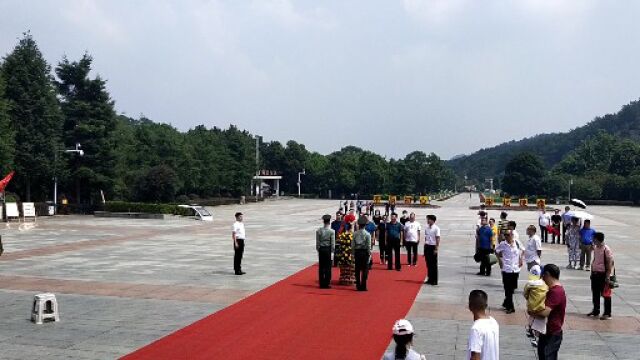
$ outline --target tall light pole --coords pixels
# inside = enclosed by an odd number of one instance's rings
[[[302,196],[301,195],[301,175],[306,175],[305,169],[304,168],[302,172],[298,172],[298,180],[297,184],[298,188],[298,197]]]
[[[85,151],[81,150],[81,144],[77,142],[74,149],[58,150],[54,151],[54,192],[53,197],[54,197],[53,201],[54,207],[54,216],[57,212],[57,156],[58,152],[69,153],[76,153],[80,156],[84,156],[84,152]]]
[[[573,179],[570,178],[569,182],[568,191],[568,200],[570,203],[571,199],[571,186],[573,183]]]

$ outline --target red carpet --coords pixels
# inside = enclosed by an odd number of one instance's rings
[[[171,334],[124,357],[124,359],[349,359],[380,359],[391,339],[391,328],[395,320],[406,316],[426,276],[426,267],[422,262],[417,268],[404,266],[401,272],[385,270],[382,265],[375,265],[369,275],[368,292],[356,292],[353,287],[337,286],[338,271],[335,267],[332,276],[332,289],[321,290],[317,286],[317,265],[311,266],[247,298]]]

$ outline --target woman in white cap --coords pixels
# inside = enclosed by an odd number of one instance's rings
[[[425,356],[418,353],[412,349],[412,342],[414,333],[414,329],[411,323],[405,319],[401,319],[396,321],[392,328],[393,334],[393,338],[396,344],[395,350],[385,353],[383,360],[426,360]]]

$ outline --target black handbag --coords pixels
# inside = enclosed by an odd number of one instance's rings
[[[610,288],[618,288],[619,284],[617,280],[616,272],[616,268],[614,263],[612,260],[613,269],[613,273],[609,278],[609,284]],[[606,247],[604,252],[605,262],[605,274],[607,270],[608,260],[607,262]]]

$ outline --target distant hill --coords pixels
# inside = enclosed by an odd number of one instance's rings
[[[512,157],[521,152],[529,152],[539,155],[548,167],[552,167],[556,164],[568,153],[585,140],[601,131],[624,138],[629,138],[640,141],[640,101],[635,101],[623,106],[621,110],[614,114],[609,114],[597,118],[585,125],[563,133],[542,134],[520,140],[503,143],[494,147],[482,149],[469,155],[452,158],[448,163],[458,176],[467,175],[469,179],[476,179],[481,181],[485,178],[490,177],[497,178],[502,176],[506,164]]]

